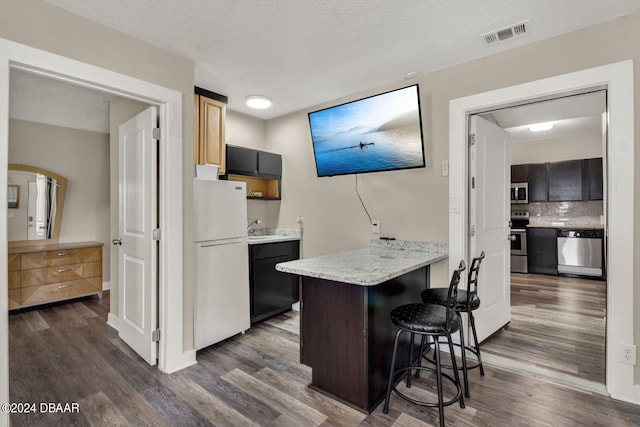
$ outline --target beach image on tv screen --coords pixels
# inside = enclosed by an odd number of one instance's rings
[[[309,114],[310,126],[318,176],[328,176],[355,173],[424,167],[424,159],[417,85],[318,111]]]

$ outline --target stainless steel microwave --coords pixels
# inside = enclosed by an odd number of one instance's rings
[[[512,183],[511,186],[510,199],[511,197],[511,204],[528,204],[528,182],[523,183]]]

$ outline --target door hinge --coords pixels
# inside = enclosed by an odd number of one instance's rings
[[[471,236],[475,236],[476,230],[475,232],[475,227],[473,224],[470,228],[470,234]]]
[[[161,229],[157,228],[152,230],[152,239],[156,241],[162,240],[161,239]]]
[[[157,329],[152,332],[152,342],[159,342],[160,340],[160,329]]]
[[[470,134],[469,137],[469,145],[471,146],[475,145],[476,141],[476,135],[474,134]]]
[[[156,140],[160,140],[161,133],[160,128],[153,128],[152,131],[152,138]]]

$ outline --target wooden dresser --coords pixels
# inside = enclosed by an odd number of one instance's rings
[[[81,242],[77,243],[56,243],[37,245],[30,245],[9,244],[8,267],[8,297],[10,310],[84,296],[96,294],[102,297],[102,256],[103,244],[96,242]]]

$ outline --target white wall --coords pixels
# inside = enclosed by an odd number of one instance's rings
[[[511,164],[517,165],[518,164],[541,163],[601,157],[603,156],[603,146],[602,137],[600,132],[589,132],[569,137],[517,143],[511,144]]]
[[[103,251],[103,281],[107,282],[110,278],[109,221],[110,202],[109,189],[109,135],[100,133],[66,128],[12,119],[10,123],[9,136],[9,162],[39,167],[49,170],[66,178],[67,186],[59,239],[60,242],[72,242],[95,241],[105,244]],[[26,206],[27,188],[21,188],[21,201]]]

